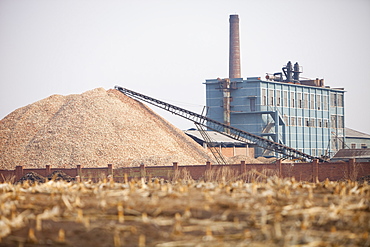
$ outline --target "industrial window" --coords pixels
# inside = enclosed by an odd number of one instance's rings
[[[315,122],[315,118],[311,118],[310,121],[310,127],[315,127],[316,126]]]
[[[310,123],[308,118],[305,118],[305,126],[308,127],[310,126]]]
[[[337,116],[335,115],[331,115],[331,128],[336,128]]]
[[[315,96],[316,95],[312,94],[310,96],[310,109],[315,109]]]
[[[337,103],[339,107],[343,107],[344,106],[343,101],[343,94],[337,94]]]
[[[337,124],[338,128],[344,128],[344,117],[342,116],[337,116],[338,126]]]
[[[320,110],[322,109],[321,104],[321,95],[316,95],[316,101],[317,109]]]
[[[290,103],[291,101],[290,107],[294,108],[295,106],[295,94],[296,93],[292,92],[290,94]]]
[[[325,95],[323,97],[323,108],[324,110],[328,110],[328,97],[329,96]]]
[[[304,108],[308,108],[308,94],[306,93],[304,93],[303,104]]]
[[[262,105],[267,105],[267,102],[266,89],[262,89]]]
[[[324,119],[323,122],[323,126],[324,128],[328,128],[329,126],[328,119]]]
[[[322,119],[317,119],[317,127],[322,128],[323,127],[322,124]]]
[[[297,119],[297,126],[302,126],[302,119],[303,118],[299,117]]]
[[[290,125],[295,126],[296,124],[296,118],[295,117],[291,117],[290,122],[291,120]]]
[[[285,91],[283,93],[284,98],[283,96],[283,105],[284,107],[288,107],[288,93],[289,92]]]
[[[336,150],[337,150],[337,142],[336,138],[331,138],[331,149]]]
[[[331,93],[331,106],[337,106],[337,94],[333,93]]]
[[[302,93],[297,93],[297,103],[299,108],[303,108],[302,101]]]
[[[280,106],[281,104],[281,94],[280,90],[276,90],[276,106]]]
[[[284,114],[283,119],[286,125],[289,125],[288,119],[289,120],[287,115],[285,115]]]
[[[274,91],[273,90],[269,90],[269,105],[273,106],[274,104]]]
[[[356,144],[354,143],[351,144],[351,149],[356,149]]]

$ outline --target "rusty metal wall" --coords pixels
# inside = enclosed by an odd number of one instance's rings
[[[281,178],[293,177],[298,181],[307,181],[312,182],[319,181],[323,181],[327,178],[333,181],[348,179],[354,181],[359,178],[370,175],[370,162],[356,162],[354,158],[346,162],[331,162],[320,163],[316,160],[306,163],[282,163],[280,159],[276,163],[262,164],[264,163],[247,164],[242,160],[240,164],[218,165],[213,165],[208,162],[204,165],[179,165],[175,163],[171,166],[165,166],[153,167],[142,165],[139,167],[124,167],[114,168],[112,164],[107,167],[97,168],[83,168],[79,166],[72,171],[73,168],[66,169],[62,168],[58,170],[68,173],[73,177],[79,175],[82,181],[90,180],[94,182],[102,181],[110,175],[117,182],[124,182],[132,179],[149,178],[158,178],[171,179],[179,171],[185,169],[189,172],[193,179],[199,179],[206,176],[206,171],[217,170],[226,167],[236,172],[243,173],[253,172],[253,170],[260,172],[267,169],[274,171]],[[7,182],[16,182],[28,172],[32,171],[41,174],[46,174],[47,170],[51,171],[55,169],[50,167],[46,168],[28,169],[18,165],[15,170],[0,170],[0,183]]]

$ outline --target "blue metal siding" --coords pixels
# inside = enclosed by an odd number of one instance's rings
[[[219,87],[217,80],[207,80],[206,85],[206,96],[207,116],[217,121],[223,122],[223,113],[222,102],[223,98],[222,91],[218,89]]]
[[[340,147],[340,138],[344,138],[344,91],[340,90],[321,87],[316,87],[297,84],[285,83],[259,80],[258,78],[249,78],[237,83],[237,89],[231,90],[230,96],[232,97],[230,122],[232,126],[257,135],[263,136],[270,139],[312,155],[317,156],[324,155],[327,149],[332,156]],[[209,117],[218,121],[223,121],[223,95],[217,80],[206,80],[206,86],[207,106],[209,107],[208,116]],[[257,149],[257,155],[261,155],[263,151]]]

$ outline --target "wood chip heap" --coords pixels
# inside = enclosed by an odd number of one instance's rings
[[[106,90],[101,87],[81,94],[64,96],[54,95],[16,110],[0,121],[0,169],[14,169],[18,164],[27,167],[44,167],[48,165],[55,167],[73,167],[80,165],[87,167],[104,167],[108,164],[112,164],[116,167],[127,166],[136,166],[142,163],[146,165],[170,165],[174,162],[192,165],[202,164],[211,159],[205,150],[177,128],[152,111],[149,107],[114,90]]]

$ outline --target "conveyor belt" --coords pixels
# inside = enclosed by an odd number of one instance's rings
[[[252,142],[261,148],[273,151],[283,155],[285,157],[289,157],[293,159],[299,159],[303,160],[310,161],[317,159],[322,162],[326,161],[325,160],[310,155],[276,142],[267,139],[230,126],[193,112],[159,100],[150,97],[115,85],[115,89],[132,98],[138,99],[168,111],[174,114],[206,127],[209,129],[216,131],[224,135],[236,140],[248,143]]]

